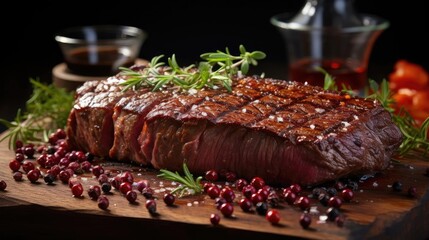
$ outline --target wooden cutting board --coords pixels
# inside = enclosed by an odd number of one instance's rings
[[[128,170],[133,172],[135,180],[146,179],[150,181],[157,198],[157,216],[150,215],[144,206],[145,200],[143,195],[139,194],[137,204],[131,204],[115,189],[108,195],[110,205],[107,211],[99,209],[96,202],[89,198],[86,192],[90,185],[99,184],[89,173],[77,177],[86,190],[81,198],[72,197],[71,191],[67,185],[58,181],[53,185],[48,185],[41,179],[35,184],[27,180],[26,176],[19,182],[13,180],[12,173],[8,166],[10,160],[14,158],[14,153],[7,148],[7,140],[0,144],[0,180],[6,181],[7,187],[5,191],[0,191],[0,237],[26,237],[31,236],[48,237],[57,236],[65,239],[111,237],[139,237],[155,236],[161,239],[220,239],[224,238],[251,239],[283,239],[287,237],[298,239],[302,238],[321,239],[423,239],[429,237],[429,177],[425,175],[429,162],[420,157],[403,159],[400,164],[393,165],[382,173],[359,183],[359,190],[355,191],[355,197],[351,202],[342,204],[341,211],[346,220],[343,227],[339,227],[333,222],[320,221],[327,208],[312,198],[311,205],[316,207],[320,214],[313,214],[311,228],[304,230],[299,224],[299,218],[302,213],[297,207],[281,203],[279,208],[281,220],[279,225],[272,225],[256,212],[244,213],[235,202],[234,218],[221,218],[220,225],[215,227],[210,224],[209,217],[211,213],[221,213],[214,207],[214,202],[206,194],[178,199],[174,207],[167,207],[162,200],[163,193],[173,187],[170,182],[157,178],[156,171],[129,164],[111,163],[103,163],[104,167],[113,173]],[[393,192],[391,186],[394,181],[400,181],[405,189],[401,192]],[[411,186],[417,187],[417,198],[407,197],[407,189]],[[236,192],[237,200],[241,198],[241,194]],[[303,194],[309,194],[310,190],[305,190]]]

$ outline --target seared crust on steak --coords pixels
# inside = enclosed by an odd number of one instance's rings
[[[210,169],[235,171],[239,177],[250,178],[258,175],[273,184],[299,183],[305,185],[321,183],[351,174],[379,171],[387,167],[391,156],[401,143],[402,137],[401,132],[391,120],[391,116],[378,102],[371,99],[355,98],[343,93],[325,91],[321,88],[294,82],[264,78],[250,77],[238,78],[234,81],[232,93],[222,89],[205,89],[197,91],[185,91],[172,87],[166,87],[158,92],[153,92],[146,88],[122,92],[119,83],[125,80],[118,76],[95,82],[87,82],[77,90],[75,106],[70,114],[68,125],[69,142],[71,146],[101,156],[121,160],[132,161],[159,169],[164,168],[174,171],[180,171],[184,160],[192,173],[201,174]]]

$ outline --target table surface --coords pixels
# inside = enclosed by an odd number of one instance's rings
[[[140,193],[136,204],[131,204],[115,189],[107,196],[111,202],[107,212],[98,208],[97,203],[89,198],[86,192],[90,185],[99,184],[89,173],[75,177],[83,184],[85,191],[82,198],[73,197],[69,187],[59,181],[47,186],[41,178],[37,183],[30,183],[24,175],[23,181],[14,181],[8,164],[15,154],[7,148],[7,141],[0,142],[0,180],[6,181],[7,185],[6,191],[0,191],[0,237],[26,236],[44,236],[48,238],[56,235],[71,239],[80,238],[90,238],[104,236],[111,237],[115,236],[122,237],[141,235],[142,236],[157,236],[163,239],[219,239],[223,238],[254,239],[285,239],[283,237],[319,239],[422,239],[429,236],[429,177],[425,175],[425,170],[429,165],[423,158],[413,157],[401,160],[401,164],[393,165],[380,174],[359,183],[359,190],[355,191],[355,197],[351,202],[342,204],[341,211],[346,220],[343,227],[339,227],[333,222],[319,222],[319,217],[328,209],[315,200],[311,200],[311,205],[316,207],[320,214],[313,214],[310,229],[302,229],[298,221],[302,211],[296,207],[281,203],[279,209],[281,216],[280,225],[272,225],[255,212],[244,213],[235,202],[234,218],[221,218],[221,226],[214,227],[208,222],[211,213],[220,213],[214,206],[214,201],[205,194],[177,199],[174,207],[167,207],[162,201],[163,192],[172,189],[171,182],[162,180],[156,177],[156,171],[128,164],[110,162],[102,162],[103,166],[113,174],[127,170],[132,172],[136,181],[142,179],[149,180],[157,198],[157,215],[150,215],[144,206],[145,200]],[[392,181],[401,181],[405,189],[401,192],[394,192],[391,188]],[[407,197],[406,191],[409,186],[416,186],[418,194],[416,198]],[[301,195],[307,194],[311,191],[306,189]],[[237,199],[241,198],[240,193],[236,192]]]

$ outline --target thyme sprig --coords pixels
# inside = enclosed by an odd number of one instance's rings
[[[68,92],[64,89],[56,87],[52,84],[45,84],[36,79],[29,79],[33,89],[31,97],[26,103],[25,111],[18,109],[17,114],[14,120],[9,122],[8,120],[0,119],[0,123],[7,127],[9,131],[0,141],[7,139],[9,139],[8,145],[10,150],[14,148],[16,140],[20,140],[25,143],[30,142],[39,142],[46,139],[50,132],[66,126],[68,116],[72,106],[74,98],[72,92]]]
[[[201,175],[195,179],[194,178],[192,174],[190,172],[186,164],[187,163],[183,163],[183,170],[184,174],[183,178],[178,172],[174,172],[164,169],[160,170],[161,174],[157,175],[159,177],[163,177],[162,178],[180,183],[180,185],[171,192],[174,193],[179,192],[179,197],[181,197],[185,195],[186,194],[194,194],[201,193],[202,191],[202,187],[200,182],[202,179]]]
[[[248,73],[250,65],[257,66],[258,61],[266,57],[265,53],[258,51],[248,52],[242,44],[239,48],[240,54],[236,56],[231,54],[228,48],[224,52],[220,51],[205,53],[200,56],[204,61],[200,62],[198,66],[192,65],[185,67],[180,67],[174,54],[168,58],[168,66],[160,60],[165,56],[161,55],[152,58],[147,67],[136,71],[129,68],[120,68],[120,75],[127,77],[126,81],[122,82],[121,85],[125,86],[123,90],[133,89],[137,89],[141,87],[148,87],[155,91],[159,90],[168,85],[173,85],[185,90],[194,89],[201,89],[205,87],[214,89],[221,86],[230,91],[231,90],[233,76],[239,73],[244,74]]]
[[[429,141],[427,137],[429,126],[429,117],[418,127],[413,117],[403,107],[399,111],[395,111],[395,105],[397,104],[392,96],[394,95],[390,90],[389,83],[386,79],[382,80],[380,84],[370,78],[369,83],[369,88],[364,95],[368,98],[374,99],[380,102],[380,104],[392,115],[392,120],[398,127],[403,135],[404,138],[399,148],[398,153],[399,156],[404,156],[412,151],[419,151],[423,150],[423,157],[429,152]],[[338,90],[333,77],[323,69],[318,70],[325,74],[324,83],[324,90]],[[353,95],[353,91],[343,86],[342,91]]]

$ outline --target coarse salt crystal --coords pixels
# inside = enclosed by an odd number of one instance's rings
[[[378,187],[378,184],[379,183],[375,182],[371,185],[373,185],[373,187]]]
[[[308,85],[308,84],[307,80],[305,83],[304,81],[304,85]]]
[[[310,207],[310,212],[309,210],[310,214],[315,214],[316,215],[320,213],[318,209],[317,210],[317,206],[314,206]]]
[[[194,95],[192,94],[196,94],[198,91],[195,89],[192,88],[188,90],[188,93]]]
[[[359,117],[357,115],[353,115],[353,116],[355,120],[359,120]]]
[[[198,201],[194,201],[193,203],[194,205],[198,205],[200,203]]]
[[[320,221],[325,222],[328,218],[328,216],[326,215],[320,215],[319,218]]]
[[[206,101],[209,101],[210,99],[207,95],[205,98]]]
[[[243,113],[246,113],[247,111],[244,107],[242,110]]]
[[[319,108],[315,108],[315,110],[317,113],[321,113],[325,112],[325,109]]]
[[[190,207],[192,206],[192,203],[187,203],[187,206]]]
[[[310,127],[311,129],[315,129],[315,125],[313,124],[311,124]]]
[[[284,121],[285,120],[281,117],[277,117],[277,122],[281,122],[280,123]]]
[[[269,119],[273,120],[275,117],[276,116],[271,115],[270,114]]]
[[[192,105],[191,110],[195,110],[198,106],[196,105]]]
[[[214,91],[215,90],[219,89],[219,87],[215,85],[216,86],[213,86]]]
[[[203,116],[207,116],[207,113],[205,112],[201,112],[202,117]]]
[[[342,120],[342,125],[343,123],[344,127],[347,127],[351,125],[350,123],[343,121]]]
[[[260,102],[260,100],[255,100],[254,103],[256,103],[256,104]]]
[[[323,138],[323,136],[319,135],[318,134],[317,139],[322,140]]]

